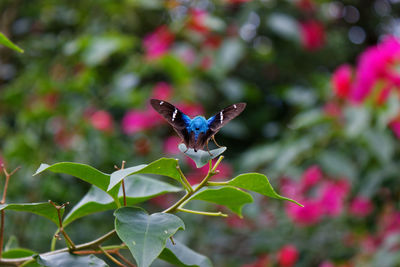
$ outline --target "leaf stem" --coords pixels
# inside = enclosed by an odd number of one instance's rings
[[[116,254],[121,260],[129,266],[131,267],[135,267],[137,266],[132,263],[127,259],[118,251],[117,250]]]
[[[217,216],[228,217],[228,215],[221,212],[207,212],[191,210],[182,208],[177,208],[176,210],[178,211],[190,213],[202,215],[211,216]]]
[[[213,167],[212,166],[211,168],[212,164],[210,159],[210,166],[209,171],[206,176],[201,182],[193,191],[189,191],[179,200],[172,206],[167,209],[162,212],[164,213],[171,213],[176,212],[178,208],[182,208],[188,201],[190,197],[200,190],[200,189],[206,185],[208,181],[213,175],[217,174],[216,169],[224,157],[220,156],[217,161]]]
[[[74,250],[72,250],[68,247],[53,251],[41,254],[41,255],[46,256],[53,255],[65,252],[72,252],[83,251],[89,249],[97,250],[101,244],[107,240],[111,237],[116,233],[116,229],[114,229],[100,237],[99,238],[89,242],[81,244],[76,246]],[[28,257],[8,259],[0,259],[0,266],[7,265],[13,265],[18,266],[27,261],[31,261],[34,257],[30,256]]]
[[[210,186],[219,186],[228,185],[228,182],[207,182],[207,185]]]
[[[99,249],[103,252],[103,254],[106,256],[112,261],[119,266],[124,267],[126,266],[120,262],[104,249],[100,246],[99,245]]]
[[[193,188],[192,187],[183,173],[177,161],[177,165],[176,167],[181,177],[181,181],[183,181],[182,185],[185,187],[188,192],[193,192]]]
[[[60,210],[64,208],[66,208],[64,207],[70,203],[68,201],[60,206],[55,204],[53,201],[49,200],[49,203],[53,205],[57,211],[57,213],[59,221],[59,232],[62,233],[66,241],[67,246],[69,247],[72,252],[73,249],[74,251],[76,247],[73,241],[72,240],[64,230],[62,223],[62,220]],[[54,235],[57,237],[58,234]]]
[[[4,186],[2,198],[0,202],[0,204],[5,204],[9,181],[11,176],[17,171],[21,168],[19,167],[15,168],[11,173],[8,173],[7,169],[5,168],[4,164],[1,164],[1,167],[6,177]],[[5,213],[5,209],[1,210],[0,219],[1,226],[0,227],[0,258],[1,260],[3,250],[4,236],[4,229]]]

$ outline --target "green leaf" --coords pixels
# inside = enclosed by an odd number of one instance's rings
[[[89,266],[104,267],[108,266],[104,261],[100,259],[93,255],[83,256],[79,256],[72,254],[68,252],[59,253],[50,255],[38,255],[36,258],[38,263],[46,267],[60,267],[83,266]]]
[[[207,164],[210,160],[215,158],[222,154],[227,148],[225,147],[218,148],[210,151],[211,155],[206,151],[202,150],[198,150],[196,153],[193,148],[187,149],[187,148],[185,144],[181,143],[178,147],[180,151],[192,159],[195,163],[197,168],[200,168]]]
[[[192,250],[183,244],[176,240],[175,239],[173,245],[170,240],[168,240],[165,248],[160,255],[159,258],[168,262],[175,266],[186,267],[211,267],[213,266],[211,262],[207,257],[196,252]]]
[[[314,125],[322,122],[326,120],[326,116],[324,114],[321,110],[315,110],[310,110],[306,112],[301,113],[294,118],[290,126],[292,129],[296,129],[297,130],[303,128],[310,127]]]
[[[88,165],[78,163],[68,162],[62,162],[51,165],[45,164],[41,164],[37,170],[34,175],[39,174],[46,170],[51,171],[55,173],[62,173],[71,175],[91,184],[96,186],[106,192],[107,192],[107,188],[110,181],[110,175],[102,172]],[[117,188],[107,193],[115,199],[117,198],[118,188]]]
[[[150,215],[141,208],[133,207],[124,207],[117,210],[114,215],[116,216],[115,224],[115,228],[119,237],[128,247],[137,263],[138,267],[147,267],[158,257],[165,247],[167,239],[168,239],[180,229],[184,230],[185,228],[183,221],[178,217],[172,214],[162,213],[157,213]]]
[[[228,207],[228,208],[241,217],[242,217],[241,211],[243,206],[248,203],[252,203],[253,199],[251,195],[237,188],[229,186],[225,186],[218,188],[206,188],[202,189],[191,197],[190,200],[200,200],[210,202]]]
[[[162,158],[147,165],[145,164],[140,165],[120,170],[116,171],[112,173],[109,185],[107,190],[111,190],[123,179],[128,176],[135,174],[154,174],[166,176],[174,179],[181,182],[181,178],[180,174],[177,169],[178,163],[177,159],[167,158]]]
[[[173,186],[167,183],[145,177],[138,175],[136,175],[125,180],[125,184],[127,205],[133,205],[163,194],[173,192],[178,192],[182,190],[181,188]],[[95,186],[92,186],[88,192],[80,201],[77,205],[75,205],[65,218],[63,222],[64,227],[73,221],[86,215],[107,210],[115,209],[117,208],[116,204],[110,196]],[[119,193],[119,201],[123,204],[123,193],[121,187]]]
[[[250,190],[261,194],[270,197],[283,200],[287,200],[292,202],[302,207],[304,206],[296,201],[289,198],[284,197],[277,194],[273,188],[265,175],[257,173],[248,173],[246,174],[242,174],[238,176],[227,182],[227,184],[248,190]]]
[[[59,223],[57,211],[53,205],[48,202],[43,202],[41,203],[31,203],[9,204],[1,204],[0,206],[0,210],[8,210],[21,211],[33,213],[47,218],[54,222],[59,227]],[[64,212],[64,208],[60,209],[60,215],[62,216]]]
[[[4,34],[0,32],[0,44],[1,44],[18,52],[23,53],[24,53],[24,50],[19,47],[11,42]]]
[[[15,249],[8,250],[2,253],[2,258],[10,258],[8,259],[15,258],[28,257],[33,255],[37,254],[37,253],[31,250],[23,248],[13,248]]]

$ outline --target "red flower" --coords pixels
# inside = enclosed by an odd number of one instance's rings
[[[94,128],[99,129],[97,130],[108,132],[112,130],[112,118],[110,114],[106,111],[102,110],[97,110],[99,111],[95,111],[90,117],[90,121]]]
[[[299,253],[297,249],[294,245],[284,245],[286,246],[282,247],[278,253],[278,262],[279,266],[284,267],[291,267],[295,265],[298,259],[299,255]]]
[[[324,211],[325,214],[334,217],[339,216],[343,210],[345,197],[346,197],[349,191],[350,187],[349,183],[345,180],[340,180],[338,181],[326,181],[319,187],[318,192],[320,196],[319,204]]]
[[[319,21],[313,20],[308,20],[310,21],[301,22],[300,25],[301,42],[303,46],[306,50],[312,51],[317,50],[323,46],[325,42],[325,31],[323,26]]]
[[[167,53],[170,47],[173,42],[175,37],[174,36],[165,25],[158,28],[152,33],[149,34],[144,37],[143,44],[146,54],[146,58],[150,60],[159,58],[160,57],[166,53]]]
[[[156,114],[159,114],[154,111],[154,112],[139,110],[130,110],[130,111],[126,113],[122,120],[122,130],[127,134],[131,134],[144,130],[149,129],[160,123],[161,119],[162,118]]]
[[[331,83],[335,93],[338,97],[342,99],[346,99],[348,96],[350,92],[352,80],[352,69],[350,65],[346,64],[345,64],[338,67],[333,74]]]

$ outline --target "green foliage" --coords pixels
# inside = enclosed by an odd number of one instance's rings
[[[225,206],[241,217],[242,217],[242,208],[245,204],[252,203],[253,199],[250,194],[244,192],[237,188],[229,186],[225,186],[218,188],[204,188],[200,190],[191,197],[190,200],[200,200],[210,202],[219,205]]]
[[[61,253],[53,255],[37,255],[37,262],[43,266],[48,267],[60,267],[81,266],[92,266],[107,267],[108,265],[102,260],[93,255],[84,256],[80,256],[72,254],[68,252],[63,252],[65,253]]]
[[[156,259],[166,246],[166,241],[180,229],[184,230],[185,226],[182,220],[175,215],[163,213],[156,213],[149,215],[142,209],[134,207],[124,207],[119,209],[115,213],[115,227],[118,234],[121,239],[129,248],[139,267],[148,267]]]
[[[10,210],[28,212],[36,214],[45,217],[49,219],[57,225],[59,226],[58,214],[57,211],[53,205],[48,202],[45,202],[41,203],[31,203],[9,204],[0,204],[0,210]],[[64,212],[64,208],[63,207],[60,211],[61,216],[62,216]]]
[[[0,32],[0,44],[1,44],[18,52],[23,53],[24,53],[24,50],[19,47],[11,42],[4,34]]]

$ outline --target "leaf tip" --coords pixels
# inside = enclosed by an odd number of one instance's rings
[[[45,170],[49,167],[51,166],[49,165],[44,163],[43,162],[32,176],[35,176],[39,174]]]

